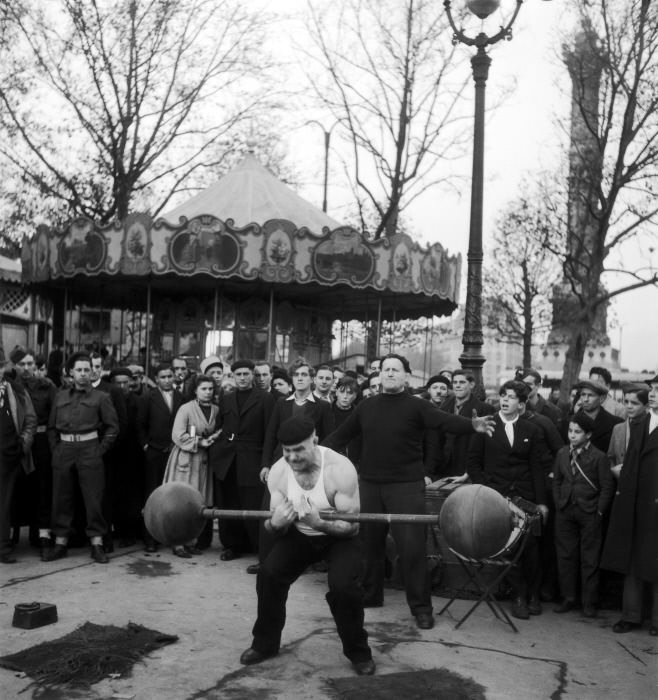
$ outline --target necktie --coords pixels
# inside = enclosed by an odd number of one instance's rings
[[[505,430],[510,446],[513,446],[514,440],[514,423],[510,422],[505,422]]]

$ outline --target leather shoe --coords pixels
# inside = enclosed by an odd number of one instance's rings
[[[553,612],[560,614],[568,612],[575,608],[575,602],[565,599],[562,603],[553,608]]]
[[[13,564],[17,562],[17,559],[10,554],[2,554],[4,555],[0,555],[0,563],[5,564]]]
[[[640,627],[640,623],[635,623],[623,620],[620,620],[613,625],[612,629],[614,633],[626,633],[631,631]]]
[[[246,569],[246,572],[249,574],[255,575],[259,573],[260,567],[260,563],[250,564]]]
[[[196,546],[189,546],[185,545],[184,548],[187,553],[194,556],[203,554],[202,550]]]
[[[371,659],[365,661],[359,662],[353,662],[352,664],[356,674],[361,676],[366,675],[374,675],[376,668],[374,661]]]
[[[145,548],[144,548],[146,553],[153,553],[157,552],[157,544],[153,542],[150,542],[145,544]]]
[[[46,552],[42,554],[41,559],[42,561],[47,562],[54,561],[66,557],[68,552],[67,546],[62,544],[55,544],[53,547],[49,548]]]
[[[542,612],[542,606],[539,597],[535,596],[531,596],[529,600],[527,605],[528,611],[530,615],[540,615]]]
[[[240,554],[229,548],[224,549],[220,555],[220,560],[225,561],[230,561],[234,559],[239,558]]]
[[[91,552],[90,557],[97,563],[105,564],[109,562],[109,559],[103,545],[91,545]]]
[[[177,546],[172,549],[173,554],[179,557],[188,559],[192,558],[192,554],[188,552],[184,546]]]
[[[415,616],[416,623],[418,628],[423,629],[430,629],[434,627],[434,618],[432,614],[428,613],[420,613]]]
[[[263,653],[258,651],[252,648],[249,648],[242,653],[240,657],[240,663],[244,665],[250,665],[257,664],[267,659],[277,655],[279,652]]]
[[[597,611],[595,607],[591,605],[584,605],[583,608],[582,612],[584,617],[591,618],[595,618],[597,614]]]
[[[524,599],[518,597],[514,599],[514,600],[510,608],[511,615],[516,618],[525,620],[529,619],[530,615],[529,610],[527,604]]]

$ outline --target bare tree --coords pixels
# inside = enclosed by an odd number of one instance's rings
[[[431,0],[344,0],[338,4],[311,4],[311,34],[322,71],[321,76],[308,74],[320,102],[339,123],[341,133],[351,144],[352,158],[347,168],[364,224],[370,207],[376,209],[378,222],[374,238],[391,235],[397,231],[399,215],[407,205],[434,184],[450,181],[451,175],[443,165],[461,155],[470,138],[470,121],[459,109],[460,99],[469,81],[467,72],[460,70],[441,3]]]
[[[561,325],[562,341],[568,345],[561,388],[564,395],[578,377],[587,344],[601,324],[601,317],[611,299],[626,292],[658,282],[658,272],[650,265],[630,267],[619,262],[630,241],[635,241],[647,261],[657,239],[658,209],[656,186],[658,176],[658,4],[649,0],[578,0],[578,29],[565,51],[565,59],[572,81],[572,100],[567,242],[563,268],[564,278],[555,308],[566,322]]]
[[[523,349],[523,363],[526,368],[531,366],[532,348],[544,339],[551,327],[552,317],[550,298],[552,290],[560,275],[560,258],[557,254],[564,239],[564,231],[551,200],[544,196],[541,186],[531,189],[526,182],[519,187],[524,194],[512,201],[502,213],[497,223],[484,271],[484,283],[485,297],[483,301],[486,324],[497,332],[502,341],[521,345]]]
[[[131,208],[160,213],[172,196],[202,172],[217,171],[234,151],[236,131],[274,99],[264,96],[264,79],[270,63],[260,48],[268,16],[249,12],[236,0],[60,0],[44,3],[25,1],[20,11],[6,5],[6,18],[17,41],[2,46],[0,76],[0,157],[5,177],[5,196],[9,196],[15,214],[31,216],[39,206],[55,218],[81,214],[104,222],[125,216]]]

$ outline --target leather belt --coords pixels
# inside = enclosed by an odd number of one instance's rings
[[[38,425],[36,428],[36,433],[46,433],[47,431],[47,425]]]
[[[98,439],[98,431],[92,431],[85,433],[60,433],[60,437],[62,441],[67,442],[84,442],[95,439]]]

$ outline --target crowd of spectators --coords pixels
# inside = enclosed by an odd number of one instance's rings
[[[658,375],[646,384],[625,384],[622,404],[610,396],[611,376],[605,368],[595,368],[572,389],[568,403],[542,393],[542,376],[532,368],[520,369],[496,392],[480,393],[473,376],[463,369],[437,372],[421,389],[410,389],[407,358],[394,354],[372,360],[362,374],[329,363],[314,367],[301,358],[288,368],[242,357],[228,365],[218,356],[203,357],[196,372],[182,356],[145,371],[141,365],[130,365],[105,371],[101,354],[80,352],[45,363],[30,350],[16,347],[7,358],[0,355],[0,563],[15,564],[14,550],[23,528],[41,560],[52,561],[67,556],[71,548],[89,545],[92,560],[106,564],[115,547],[135,546],[140,540],[148,553],[162,546],[144,528],[141,511],[151,491],[166,481],[184,481],[198,489],[209,506],[242,509],[269,508],[268,472],[282,453],[277,434],[288,418],[301,415],[313,422],[318,442],[348,457],[359,473],[362,511],[422,512],[424,487],[439,480],[485,484],[510,499],[520,496],[536,505],[543,519],[542,532],[530,535],[520,565],[511,580],[512,614],[521,620],[540,613],[548,601],[559,614],[579,609],[590,618],[618,592],[623,615],[613,630],[619,634],[639,627],[648,608],[651,634],[658,635]],[[432,626],[423,527],[393,527],[410,608],[420,627]],[[271,535],[256,521],[228,521],[218,524],[219,557],[226,561],[258,552],[258,563],[249,565],[248,572],[257,574],[271,546]],[[363,525],[365,605],[383,606],[384,526]],[[187,560],[211,548],[215,534],[210,522],[198,538],[174,549],[173,554]]]

